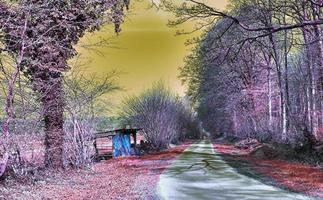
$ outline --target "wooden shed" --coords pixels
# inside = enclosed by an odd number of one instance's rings
[[[96,153],[98,157],[99,155],[99,150],[96,143],[97,139],[102,138],[108,138],[112,139],[112,153],[113,157],[127,156],[134,155],[138,154],[139,151],[137,147],[137,133],[142,129],[134,128],[124,128],[120,129],[116,129],[108,131],[97,133],[96,134],[94,145],[95,145]],[[133,139],[133,143],[131,143],[131,138]]]

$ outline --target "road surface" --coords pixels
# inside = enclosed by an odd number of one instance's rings
[[[214,151],[213,145],[208,141],[202,141],[192,145],[177,158],[171,165],[161,176],[158,185],[158,194],[161,199],[170,200],[185,200],[196,199],[201,200],[205,199],[226,200],[302,200],[313,199],[297,193],[293,193],[270,185],[267,185],[253,178],[240,174],[222,160],[220,155]]]

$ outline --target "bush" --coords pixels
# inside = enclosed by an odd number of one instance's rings
[[[176,143],[185,139],[188,135],[193,136],[200,135],[195,131],[198,131],[198,124],[189,106],[184,104],[179,97],[174,94],[161,83],[158,83],[138,96],[134,96],[130,97],[125,100],[121,109],[120,117],[123,124],[130,124],[143,129],[144,135],[149,144],[152,149],[157,150],[168,148],[170,143]]]
[[[65,131],[64,152],[64,162],[65,166],[71,166],[75,168],[85,168],[91,165],[92,162],[95,155],[95,151],[93,141],[94,136],[92,127],[94,122],[85,119],[80,121],[75,119],[72,121],[66,123]]]
[[[27,178],[27,176],[31,174],[44,167],[44,156],[43,135],[34,133],[33,134],[29,133],[23,134],[13,134],[6,138],[6,143],[7,149],[0,148],[0,168],[5,167],[1,170],[5,170],[2,178],[10,177],[14,177],[20,179]],[[7,152],[8,158],[7,162],[3,159],[5,154]]]
[[[71,166],[75,168],[86,168],[90,166],[95,155],[94,142],[94,134],[98,128],[99,129],[107,128],[112,121],[109,117],[105,116],[107,111],[108,106],[105,97],[112,92],[119,90],[119,88],[115,82],[115,78],[117,73],[113,71],[103,76],[99,76],[95,74],[88,76],[80,72],[78,68],[76,68],[64,79],[65,93],[65,120],[64,129],[65,133],[64,148],[64,166]]]

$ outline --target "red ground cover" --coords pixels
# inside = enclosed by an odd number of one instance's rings
[[[189,146],[191,142],[186,143],[166,151],[140,157],[134,157],[113,159],[106,161],[102,161],[94,165],[91,170],[69,170],[62,172],[52,172],[46,171],[46,174],[35,176],[30,180],[22,183],[15,180],[7,182],[0,186],[0,199],[58,199],[66,199],[70,200],[89,199],[101,200],[112,199],[155,199],[156,195],[156,185],[159,179],[159,176],[163,171],[171,162],[175,158]]]
[[[323,172],[322,168],[312,166],[305,164],[283,160],[273,160],[257,159],[249,155],[249,150],[241,150],[236,148],[232,145],[222,144],[215,144],[214,146],[216,150],[220,153],[231,156],[235,156],[235,159],[246,161],[252,165],[255,169],[259,173],[274,180],[277,184],[295,191],[302,192],[314,196],[323,197]]]

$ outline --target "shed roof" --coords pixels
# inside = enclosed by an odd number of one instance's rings
[[[116,135],[117,134],[123,134],[127,135],[130,134],[134,134],[143,129],[135,128],[126,129],[128,128],[122,128],[120,129],[116,129],[107,131],[99,132],[95,134],[96,138],[108,137],[112,137]]]

